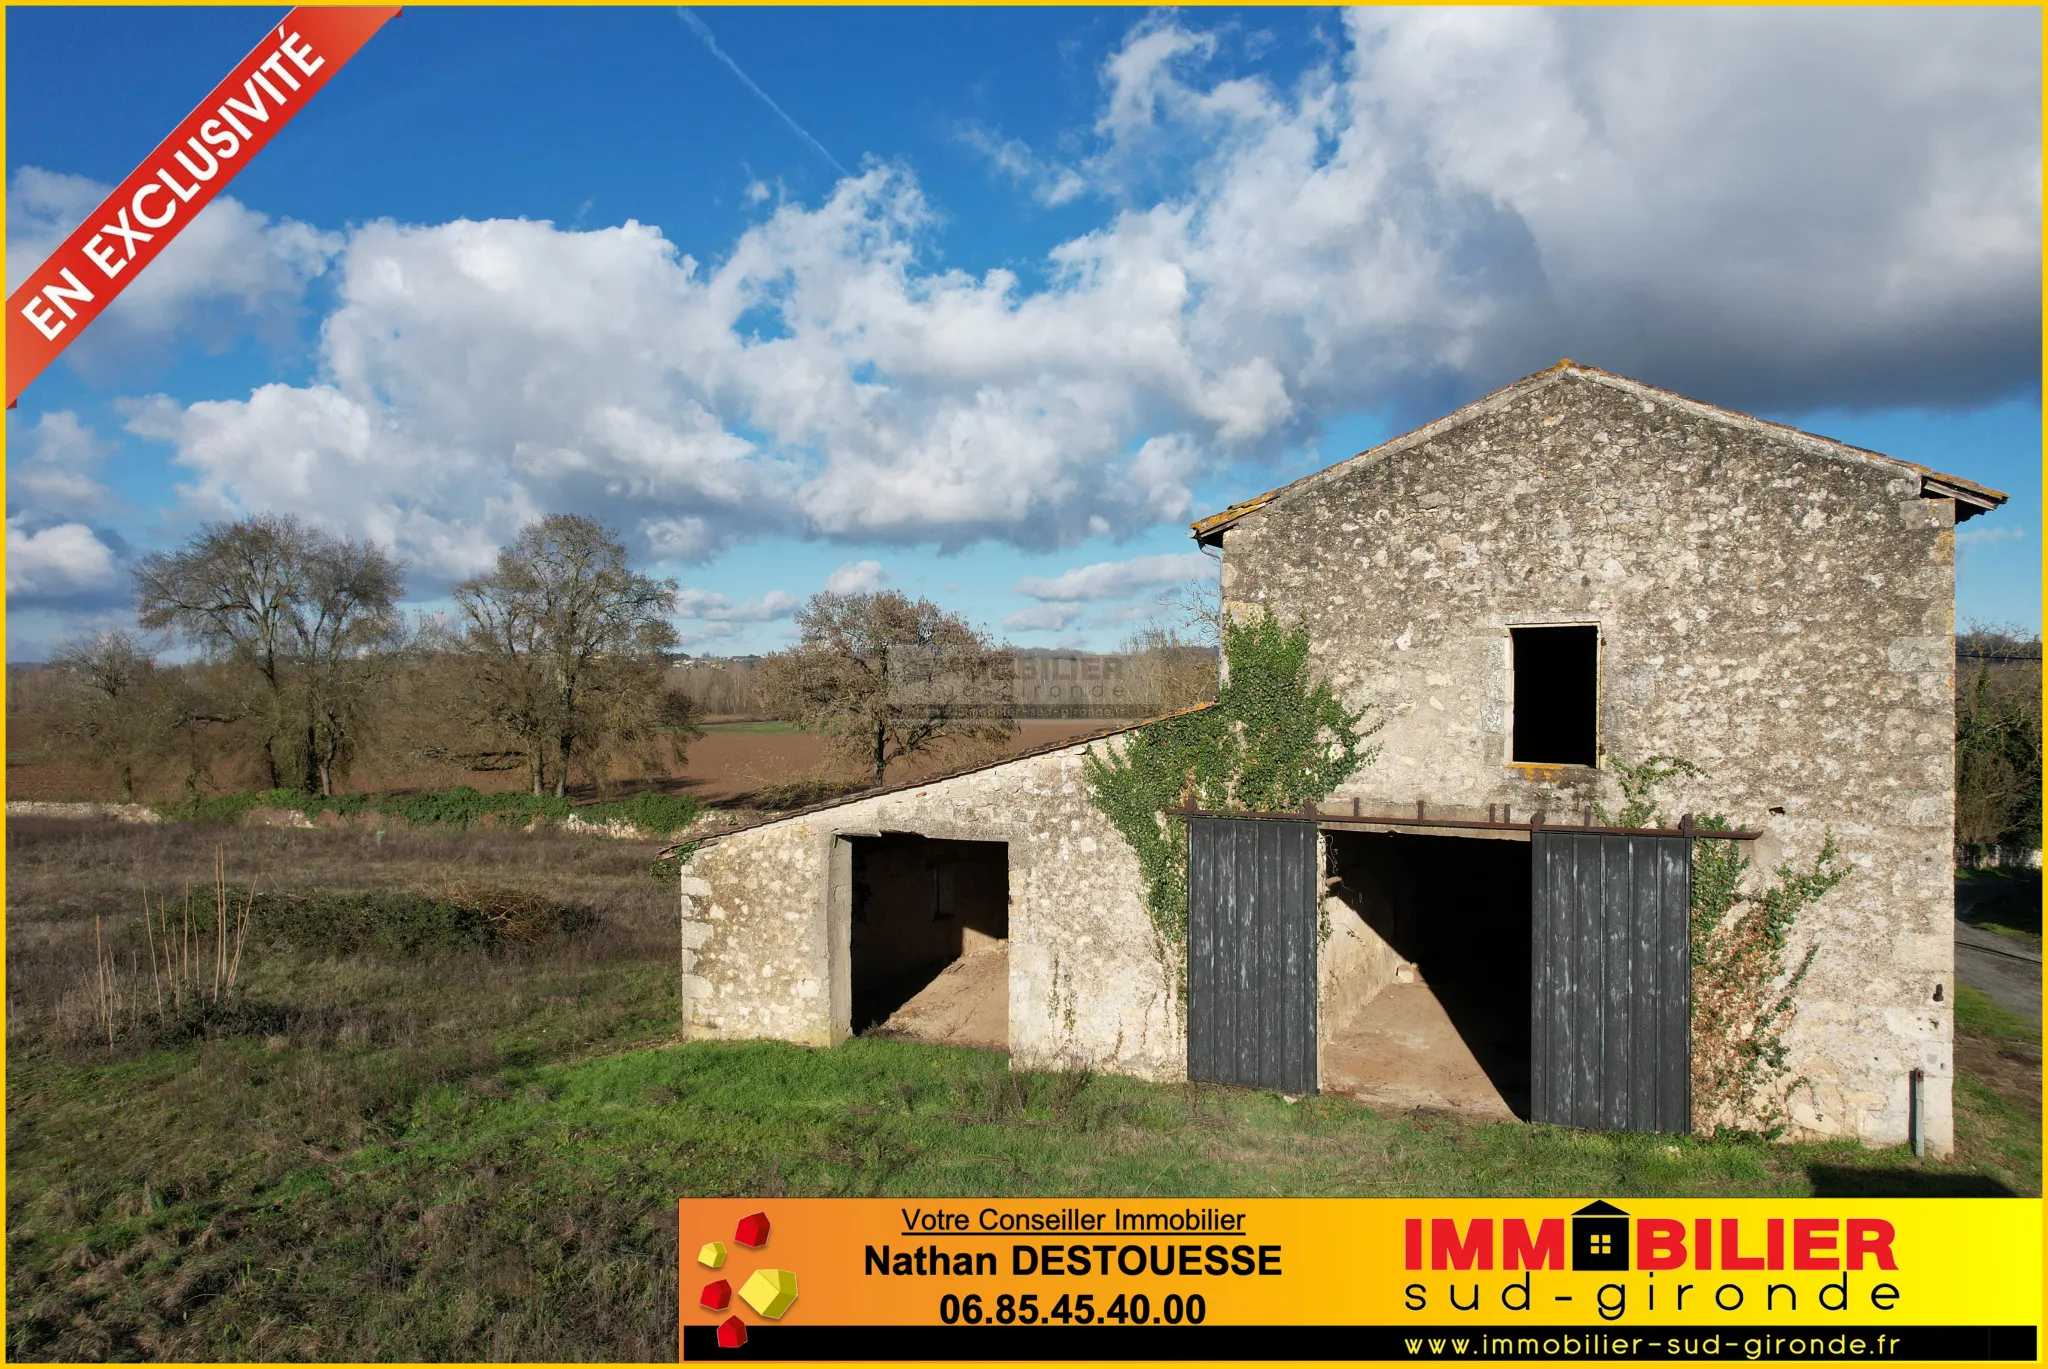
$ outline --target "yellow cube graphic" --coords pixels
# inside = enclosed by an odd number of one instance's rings
[[[797,1280],[793,1272],[779,1269],[761,1269],[752,1274],[739,1291],[739,1296],[760,1315],[773,1319],[781,1318],[798,1296]]]
[[[698,1256],[700,1265],[714,1269],[722,1267],[726,1259],[727,1252],[724,1242],[713,1242],[703,1245]]]

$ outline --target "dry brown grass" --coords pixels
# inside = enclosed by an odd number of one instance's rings
[[[337,1167],[403,1138],[428,1097],[496,1098],[528,1071],[671,1038],[675,1028],[675,890],[648,873],[657,844],[548,833],[148,826],[41,819],[8,823],[9,1351],[34,1358],[673,1358],[673,1226],[604,1201],[548,1210],[574,1237],[524,1225],[541,1209],[505,1187],[520,1164],[508,1153],[443,1180],[429,1156],[403,1190],[370,1192]],[[233,1008],[181,1033],[123,1029],[110,1047],[96,1000],[108,955],[118,955],[125,983],[150,994],[149,943],[142,900],[167,898],[183,974],[185,889],[202,923],[214,916],[216,847],[235,894],[411,893],[462,897],[497,924],[493,951],[319,956],[248,940]],[[576,1318],[540,1309],[534,1280],[588,1279]],[[194,981],[211,988],[218,933],[195,934]],[[596,913],[596,923],[565,936],[547,922],[567,906]]]
[[[547,949],[546,972],[570,975],[615,962],[668,963],[674,959],[674,891],[647,874],[657,844],[519,831],[387,831],[351,827],[311,830],[15,819],[7,823],[7,982],[9,1042],[55,1044],[79,1039],[81,1025],[100,1022],[94,996],[103,961],[94,946],[93,920],[100,919],[104,942],[119,946],[124,976],[128,941],[144,945],[143,899],[169,899],[173,920],[189,895],[212,917],[215,849],[219,849],[233,888],[267,893],[381,891],[461,892],[490,905],[515,940],[536,940],[565,903],[592,909],[599,921],[582,936]],[[465,976],[509,982],[531,977],[541,966],[497,956],[464,967]],[[424,968],[389,965],[379,970],[403,977],[429,974]]]

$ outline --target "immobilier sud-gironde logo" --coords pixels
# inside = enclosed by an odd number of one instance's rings
[[[1848,1216],[1703,1216],[1691,1218],[1634,1216],[1607,1201],[1595,1201],[1563,1217],[1406,1218],[1402,1267],[1410,1272],[1459,1274],[1501,1273],[1522,1275],[1492,1289],[1500,1310],[1519,1313],[1545,1301],[1570,1305],[1580,1296],[1579,1280],[1559,1281],[1557,1288],[1539,1289],[1532,1276],[1537,1270],[1644,1277],[1603,1281],[1594,1295],[1595,1312],[1609,1322],[1624,1316],[1634,1291],[1645,1310],[1727,1315],[1746,1307],[1767,1312],[1810,1310],[1846,1312],[1854,1299],[1881,1313],[1894,1310],[1903,1294],[1895,1283],[1875,1276],[1897,1271],[1894,1223],[1883,1218]],[[1407,1311],[1478,1312],[1482,1301],[1482,1282],[1453,1278],[1447,1282],[1413,1281],[1404,1290]],[[1767,1276],[1782,1272],[1836,1277],[1772,1282]],[[1688,1282],[1655,1280],[1658,1274],[1707,1276]],[[1760,1288],[1754,1280],[1727,1275],[1767,1275]]]

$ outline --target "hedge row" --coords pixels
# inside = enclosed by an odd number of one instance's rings
[[[310,820],[327,811],[343,817],[374,813],[402,820],[409,825],[468,827],[486,818],[507,818],[519,823],[539,819],[558,821],[571,816],[593,825],[621,821],[655,837],[668,836],[685,829],[697,815],[697,802],[691,797],[646,792],[623,800],[572,806],[565,798],[514,791],[482,793],[465,785],[444,792],[402,795],[384,794],[351,794],[328,797],[291,790],[244,791],[153,805],[165,818],[184,821],[234,823],[259,806],[300,812]]]

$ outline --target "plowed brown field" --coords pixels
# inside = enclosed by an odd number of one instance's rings
[[[615,777],[621,789],[655,788],[667,792],[692,794],[707,804],[724,805],[745,801],[765,787],[850,779],[858,772],[833,763],[824,738],[799,733],[751,731],[710,723],[704,736],[688,745],[685,763],[644,776],[622,771]],[[72,801],[112,801],[120,798],[113,774],[73,759],[40,756],[35,737],[10,727],[6,797],[19,800]],[[463,784],[488,792],[520,787],[524,779],[520,771],[395,773],[367,764],[350,775],[345,788],[361,792],[435,790]],[[1034,719],[1021,722],[1006,755],[1117,727],[1115,720]],[[989,757],[989,753],[948,750],[890,767],[890,782],[939,773]],[[216,766],[212,787],[219,791],[259,788],[263,782],[253,763]],[[141,776],[139,798],[171,798],[177,791],[177,776],[166,773]],[[595,797],[593,786],[578,786],[575,797]]]

